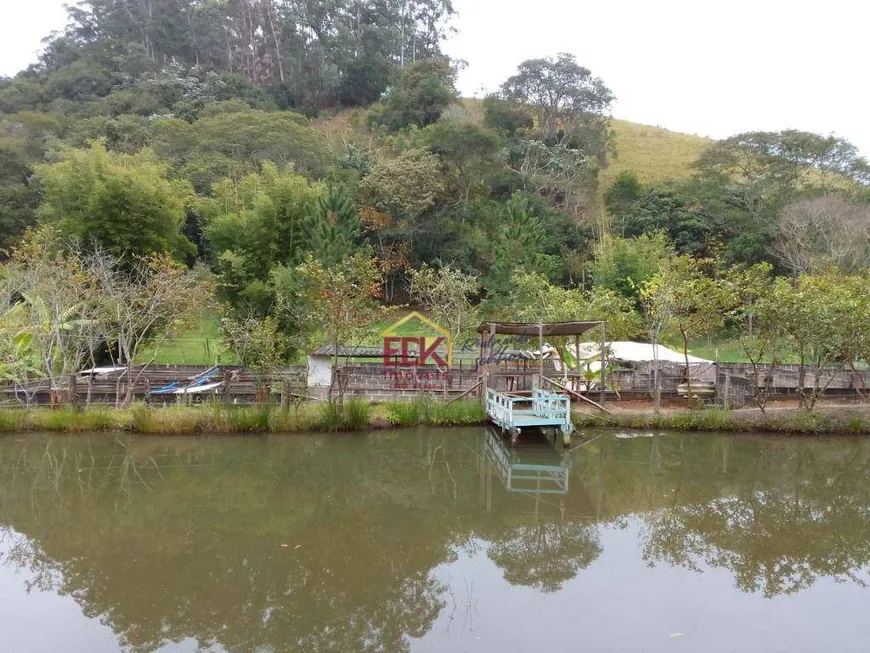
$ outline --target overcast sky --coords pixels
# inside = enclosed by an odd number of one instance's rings
[[[793,128],[844,136],[870,157],[870,88],[867,82],[869,5],[865,0],[731,0],[727,3],[704,0],[622,0],[618,2],[584,2],[577,0],[452,0],[460,16],[454,21],[460,32],[445,46],[448,54],[469,62],[459,79],[462,95],[481,95],[483,89],[494,90],[525,59],[571,52],[617,94],[614,116],[676,130],[720,138],[743,131]],[[42,37],[65,24],[61,0],[0,0],[0,74],[13,74],[34,59]]]

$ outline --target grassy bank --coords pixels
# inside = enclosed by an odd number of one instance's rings
[[[42,431],[62,433],[87,433],[97,431],[126,431],[132,433],[160,434],[259,433],[300,433],[318,431],[364,431],[369,429],[405,426],[462,426],[482,424],[484,420],[483,410],[477,401],[457,402],[448,406],[422,401],[374,405],[366,401],[345,401],[343,405],[331,404],[304,404],[298,407],[283,409],[272,406],[225,406],[221,404],[205,404],[200,406],[155,408],[140,404],[125,409],[103,408],[71,409],[34,408],[29,410],[18,408],[0,408],[0,433],[18,433],[28,431]]]
[[[43,432],[79,433],[98,432],[126,432],[142,434],[216,434],[346,432],[417,426],[469,426],[485,424],[485,413],[476,399],[447,405],[427,400],[373,404],[367,401],[353,400],[340,405],[308,404],[286,409],[270,406],[225,406],[221,404],[207,404],[190,407],[150,407],[140,403],[128,409],[90,408],[84,410],[39,408],[30,409],[10,408],[0,409],[0,433]],[[648,412],[603,415],[575,412],[573,419],[577,428],[608,428],[630,430],[668,430],[690,432],[763,432],[787,434],[870,434],[870,415],[846,411],[819,411],[811,414],[797,409],[770,411],[766,414],[710,409],[695,411],[671,412],[658,415]]]
[[[272,406],[225,406],[221,404],[207,404],[199,406],[154,408],[139,404],[128,409],[90,408],[84,410],[39,408],[27,410],[16,408],[0,409],[0,432],[15,433],[30,431],[74,433],[120,431],[143,434],[222,434],[362,431],[370,429],[418,425],[447,426],[478,425],[483,423],[485,414],[477,401],[459,402],[446,406],[429,402],[411,402],[374,405],[366,401],[353,400],[340,405],[320,404],[306,404],[285,410]]]
[[[650,429],[699,432],[766,432],[770,433],[816,435],[827,434],[870,434],[870,416],[840,411],[836,412],[822,411],[811,413],[797,409],[782,411],[771,411],[766,414],[735,412],[726,410],[709,409],[660,414],[646,413],[619,413],[611,415],[597,415],[575,412],[574,423],[579,428],[610,428],[632,430],[646,430]]]

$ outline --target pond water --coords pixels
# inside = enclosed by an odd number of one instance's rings
[[[0,651],[337,651],[462,651],[492,653],[535,651],[867,651],[870,622],[870,439],[820,439],[668,434],[590,434],[594,439],[563,454],[545,441],[523,440],[513,452],[484,429],[406,430],[358,436],[305,436],[230,438],[131,438],[125,435],[0,437]]]

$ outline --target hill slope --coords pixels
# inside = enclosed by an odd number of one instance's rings
[[[611,124],[615,134],[616,155],[611,158],[609,166],[600,172],[598,194],[600,198],[619,173],[630,170],[635,173],[644,184],[689,177],[692,172],[691,165],[705,148],[715,142],[709,138],[672,131],[662,128],[614,119]],[[311,126],[324,133],[334,146],[343,147],[343,141],[347,134],[364,130],[366,109],[346,109],[317,120]],[[447,110],[448,114],[455,112],[461,113],[463,118],[471,120],[479,124],[483,124],[483,103],[480,99],[462,98],[458,105]]]
[[[643,183],[647,183],[688,177],[692,172],[691,165],[700,155],[701,151],[713,143],[712,139],[668,130],[658,127],[649,126],[622,120],[613,120],[613,127],[616,137],[616,156],[612,158],[609,166],[601,172],[599,188],[604,189],[623,171],[634,171]]]

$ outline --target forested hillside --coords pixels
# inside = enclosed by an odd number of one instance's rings
[[[17,304],[34,261],[75,252],[72,267],[96,276],[92,252],[112,259],[121,276],[144,261],[176,262],[213,288],[229,341],[248,348],[251,333],[275,345],[278,358],[305,344],[314,332],[336,342],[358,337],[353,327],[372,317],[371,301],[428,305],[460,333],[475,310],[522,319],[607,317],[615,337],[659,337],[650,327],[654,296],[664,302],[662,279],[686,289],[731,278],[730,304],[704,285],[703,295],[722,300],[715,311],[728,317],[687,327],[674,321],[678,309],[671,296],[662,328],[673,333],[701,333],[758,317],[752,312],[737,318],[735,297],[754,302],[759,274],[797,281],[803,274],[862,274],[870,260],[870,165],[842,138],[790,130],[745,133],[717,142],[609,118],[616,91],[567,54],[526,61],[485,100],[459,100],[455,87],[456,65],[440,52],[447,31],[461,25],[447,0],[86,0],[69,9],[69,26],[48,39],[40,62],[10,79],[0,79],[0,243],[7,251],[10,305]],[[681,307],[690,318],[702,309]],[[464,318],[451,319],[458,304]]]

